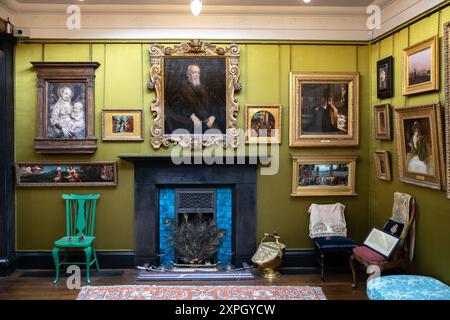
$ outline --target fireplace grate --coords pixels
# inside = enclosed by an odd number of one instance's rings
[[[176,208],[177,212],[182,213],[194,213],[199,210],[203,213],[214,213],[216,208],[216,191],[213,189],[200,190],[198,189],[187,189],[181,190],[177,189],[176,192]]]

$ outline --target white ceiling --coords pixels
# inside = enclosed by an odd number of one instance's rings
[[[203,0],[203,6],[210,6],[222,5],[233,6],[312,6],[338,6],[364,7],[372,3],[374,0],[311,0],[310,4],[306,4],[301,0]],[[190,2],[190,0],[85,0],[81,3],[86,4],[127,4],[131,5],[135,4],[172,5],[184,5]],[[20,3],[43,4],[69,4],[80,3],[80,1],[76,0],[15,0]]]

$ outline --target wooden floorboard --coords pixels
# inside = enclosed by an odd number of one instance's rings
[[[365,289],[365,279],[363,274],[359,275],[358,287],[354,290],[351,286],[351,274],[327,274],[325,283],[321,283],[319,274],[291,275],[283,275],[281,278],[273,280],[267,280],[258,276],[253,280],[229,281],[162,281],[158,282],[152,281],[136,281],[138,270],[126,269],[121,276],[99,277],[101,276],[91,278],[93,286],[132,285],[280,285],[303,286],[316,286],[321,287],[328,300],[367,300]],[[80,290],[69,290],[66,285],[66,277],[63,275],[57,285],[52,284],[53,278],[41,270],[44,276],[32,277],[20,277],[24,272],[31,271],[40,271],[38,270],[16,270],[14,273],[7,277],[0,278],[0,300],[23,300],[27,299],[48,300],[75,300]],[[84,276],[82,279],[82,286],[86,285]]]

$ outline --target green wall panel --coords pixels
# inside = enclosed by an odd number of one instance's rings
[[[371,59],[372,81],[371,90],[372,106],[381,103],[391,103],[394,108],[435,103],[439,101],[444,104],[444,84],[443,47],[443,24],[450,19],[450,8],[448,7],[441,11],[421,20],[381,41],[381,56],[379,56],[379,48],[380,42],[371,45]],[[415,196],[417,203],[416,244],[413,266],[416,272],[436,277],[445,282],[450,283],[450,251],[448,247],[450,236],[448,232],[450,225],[450,201],[446,199],[445,192],[434,190],[400,182],[399,177],[396,144],[396,134],[392,141],[383,141],[375,140],[372,135],[370,142],[370,154],[377,149],[389,150],[391,154],[393,181],[389,182],[378,180],[375,174],[375,167],[372,161],[370,169],[370,225],[380,227],[384,224],[391,214],[394,191],[404,192]],[[402,55],[403,49],[408,47],[408,36],[410,46],[435,35],[440,35],[441,53],[441,88],[439,92],[430,93],[407,97],[402,95]],[[395,95],[392,99],[378,100],[376,96],[376,63],[378,59],[393,54],[395,67],[394,75],[395,87]],[[373,132],[373,116],[371,112],[371,129]],[[394,43],[391,48],[388,43]]]

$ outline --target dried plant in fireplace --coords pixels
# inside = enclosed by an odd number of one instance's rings
[[[176,231],[175,240],[175,249],[178,257],[183,263],[194,264],[203,264],[207,262],[211,262],[220,245],[225,233],[225,229],[218,229],[214,220],[215,219],[206,219],[200,211],[199,209],[195,215],[183,214],[183,220]],[[188,219],[190,215],[192,219]]]

